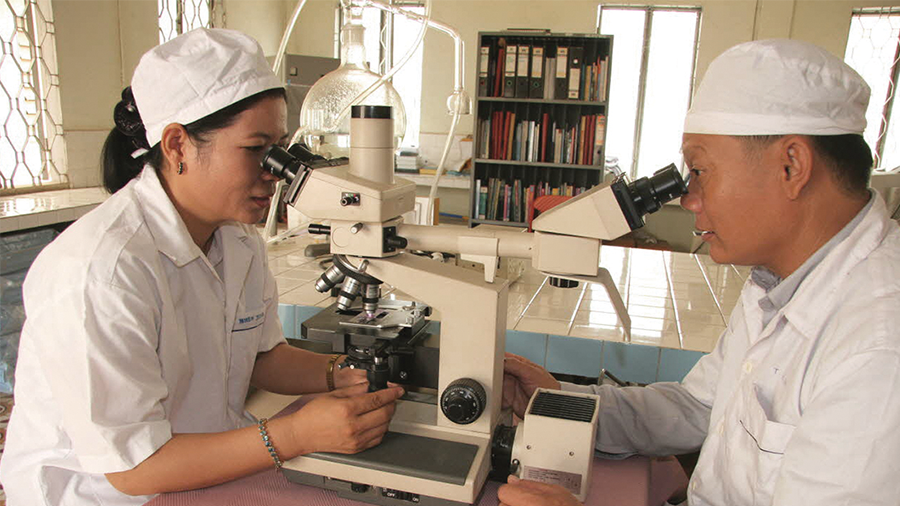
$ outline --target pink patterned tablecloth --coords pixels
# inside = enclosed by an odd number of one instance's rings
[[[200,490],[161,494],[149,502],[145,506],[255,506],[259,505],[276,506],[365,506],[366,503],[346,499],[338,496],[336,492],[289,482],[279,471],[272,469],[224,484]],[[677,491],[684,490],[687,480],[679,464],[674,458],[657,459],[635,456],[621,461],[595,460],[590,492],[585,504],[589,506],[660,506]],[[496,506],[498,482],[488,481],[478,506]]]

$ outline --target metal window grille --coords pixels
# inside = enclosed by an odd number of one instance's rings
[[[223,0],[158,0],[159,24],[159,41],[163,43],[179,35],[187,32],[195,28],[204,27],[225,26]]]
[[[900,7],[856,9],[852,12],[851,25],[844,60],[862,76],[870,86],[872,92],[868,109],[866,113],[867,127],[864,133],[864,138],[872,149],[876,167],[891,168],[900,165],[900,115],[893,109],[897,103],[895,99],[895,89],[900,68]]]
[[[59,79],[55,43],[55,30],[50,0],[8,0],[0,5],[0,42],[2,46],[0,57],[0,156],[0,191],[7,192],[16,189],[68,183],[59,91]]]
[[[684,116],[690,104],[695,72],[701,16],[701,7],[677,6],[602,5],[598,7],[597,29],[598,33],[614,36],[607,131],[607,167],[614,165],[633,178],[645,176],[672,162],[680,163],[681,127]]]

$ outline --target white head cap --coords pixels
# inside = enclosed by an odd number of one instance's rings
[[[776,39],[755,41],[737,45],[724,52],[711,63],[700,85],[684,123],[684,133],[731,135],[768,135],[791,134],[822,135],[862,134],[866,125],[865,116],[871,89],[854,70],[829,52],[815,45],[797,40]]]
[[[258,42],[248,36],[234,30],[197,28],[154,48],[143,55],[132,78],[132,92],[145,129],[148,143],[152,147],[160,141],[163,129],[171,123],[188,124],[262,91],[284,86],[271,69]]]

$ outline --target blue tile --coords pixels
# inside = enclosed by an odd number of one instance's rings
[[[651,383],[656,381],[660,354],[660,349],[656,347],[606,341],[604,345],[603,356],[603,367],[624,381],[630,381],[640,383]]]
[[[286,338],[296,338],[295,313],[295,306],[288,304],[279,304],[278,309],[278,315],[282,325],[283,333]]]
[[[701,352],[688,350],[668,349],[661,349],[658,377],[656,381],[673,381],[680,382],[684,377],[693,367],[700,358],[705,354]]]
[[[323,308],[312,306],[295,306],[295,319],[296,339],[303,339],[302,330],[302,323],[311,317],[319,313]]]
[[[603,341],[588,339],[551,335],[549,337],[546,367],[548,371],[555,373],[569,374],[593,378],[599,377],[602,359],[602,349]]]
[[[536,333],[511,330],[507,330],[505,348],[507,352],[522,356],[544,367],[546,351],[547,334]]]

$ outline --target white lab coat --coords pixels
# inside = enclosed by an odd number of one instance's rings
[[[275,280],[268,268],[264,243],[252,227],[235,223],[219,227],[207,258],[193,242],[153,169],[147,169],[135,180],[71,226],[40,254],[30,271],[23,288],[27,320],[22,332],[16,376],[15,401],[0,471],[9,506],[60,505],[139,505],[150,498],[124,496],[110,485],[103,474],[132,469],[166,443],[173,433],[219,432],[254,424],[243,408],[256,355],[284,341],[278,316]]]
[[[726,329],[713,352],[703,357],[681,383],[660,383],[643,388],[594,388],[601,397],[602,411],[599,421],[598,450],[614,453],[672,454],[703,448],[688,489],[690,505],[900,505],[900,228],[887,216],[882,199],[878,195],[859,225],[810,272],[787,304],[762,329],[763,313],[758,303],[765,294],[763,289],[748,279]]]

